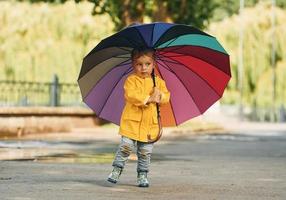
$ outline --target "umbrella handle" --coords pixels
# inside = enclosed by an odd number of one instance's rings
[[[153,69],[151,74],[153,82],[153,87],[155,88],[156,87],[155,74],[155,70]],[[156,103],[157,113],[158,121],[160,117],[160,110],[159,105],[160,104]]]
[[[156,138],[152,140],[151,137],[151,135],[149,134],[147,135],[148,141],[148,143],[154,143],[158,141],[161,137],[163,132],[161,123],[160,110],[159,103],[156,103],[157,116],[159,128],[159,131]],[[155,77],[155,73],[153,68],[151,75],[152,75],[154,89],[156,86]]]
[[[152,140],[151,137],[151,135],[149,134],[147,135],[148,141],[148,143],[155,143],[156,142],[161,138],[163,131],[161,124],[161,121],[159,116],[158,119],[159,131],[156,138]]]

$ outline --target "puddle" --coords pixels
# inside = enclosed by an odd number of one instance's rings
[[[32,140],[2,140],[0,143],[0,160],[5,161],[28,161],[50,163],[107,163],[112,164],[118,145],[117,143],[105,143],[97,141],[54,141]],[[178,160],[191,161],[185,158],[176,156],[166,155],[152,154],[152,162],[157,162],[177,159]],[[129,162],[137,162],[137,156],[134,150],[129,157]]]
[[[35,161],[39,162],[52,163],[112,163],[112,162],[114,158],[114,154],[109,153],[103,154],[93,154],[95,155],[87,154],[80,154],[72,153],[70,154],[61,154],[42,156],[37,157]]]
[[[100,145],[104,143],[103,142],[95,141],[89,140],[91,141],[64,141],[58,140],[60,141],[42,140],[0,140],[0,148],[41,148],[48,147],[46,148],[65,149],[82,149],[92,147],[96,145]]]
[[[2,140],[0,143],[0,160],[11,161],[31,161],[35,162],[56,163],[112,163],[116,151],[118,147],[118,144],[111,143],[107,143],[96,141],[55,141],[33,140]],[[129,158],[129,161],[137,161],[137,157],[135,153],[132,153]]]
[[[113,161],[115,152],[117,145],[102,143],[95,141],[53,141],[31,140],[2,140],[0,143],[0,160],[13,161],[30,161],[39,162],[62,163],[110,163]]]
[[[114,157],[114,153],[83,153],[71,150],[59,150],[43,148],[34,148],[18,149],[14,149],[0,148],[0,160],[11,161],[30,161],[39,162],[62,163],[110,163],[113,161]]]

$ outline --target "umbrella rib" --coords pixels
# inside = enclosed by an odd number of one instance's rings
[[[216,69],[227,76],[231,76],[230,75],[220,69],[215,65],[211,63],[210,63],[207,61],[203,59],[196,56],[190,55],[192,57],[203,61],[213,66],[215,66]],[[181,55],[179,56],[169,56],[167,57],[171,59],[173,57],[181,57],[186,55]]]
[[[164,63],[166,62],[159,57],[159,61],[160,60],[169,68],[167,68],[162,65],[162,66],[174,74],[182,84],[184,87],[188,92],[188,93],[193,100],[196,106],[195,98],[194,100],[194,98],[187,88],[184,83],[176,74],[169,66],[167,63]],[[200,112],[202,113],[200,109],[198,108],[200,107],[197,107]]]
[[[125,55],[129,55],[129,53],[127,54],[123,54],[115,56],[113,57],[118,58],[131,58]],[[108,60],[108,59],[107,58],[107,60]]]
[[[135,25],[134,27],[130,27],[130,29],[135,29],[142,41],[144,42],[145,46],[148,46],[145,41],[140,32],[136,27]],[[131,43],[133,44],[133,48],[136,47],[137,47],[140,46],[135,43]],[[123,37],[125,40],[129,41],[127,38]],[[131,40],[130,40],[130,41],[134,42]],[[129,28],[128,26],[127,28]]]
[[[117,39],[121,38],[126,41],[127,41],[127,43],[131,44],[132,47],[129,48],[133,48],[137,46],[138,46],[135,41],[125,37],[126,36],[121,35],[119,35],[115,37],[119,37]],[[123,48],[120,46],[108,46],[108,47],[100,49],[101,50],[112,47],[114,47]],[[97,53],[96,51],[92,53]],[[110,39],[113,39],[113,37],[111,36],[112,38]],[[139,35],[141,36],[140,32]],[[106,37],[105,41],[107,39]],[[143,40],[145,43],[144,39]],[[132,28],[134,28],[133,26]],[[137,32],[137,29],[136,30]]]
[[[94,53],[98,53],[98,52],[108,48],[115,47],[122,48],[119,46],[110,46],[104,47],[98,50],[96,49],[102,42],[107,41],[108,38],[106,38],[100,42],[97,46],[88,53],[85,57],[88,57],[94,54]],[[133,42],[132,40],[129,40],[124,37],[120,35],[116,37],[118,37],[118,39],[121,38],[123,39],[133,46],[136,46]],[[111,36],[109,36],[113,38],[110,39],[112,39],[114,38]],[[133,48],[131,47],[130,47],[128,48]],[[127,45],[126,47],[128,47]]]
[[[202,58],[196,57],[198,56],[190,55],[189,55],[179,53],[177,53],[181,55],[172,56],[168,56],[168,58],[176,57],[187,56],[193,57],[198,59],[201,60],[202,60],[207,63],[213,66],[216,66],[214,67],[223,73],[228,76],[230,76],[230,75],[218,68],[217,67],[217,66],[213,64]],[[221,52],[216,51],[219,53],[221,53],[227,56],[230,56]],[[164,54],[159,54],[162,55],[164,56]],[[207,49],[208,49],[210,48],[205,48]],[[183,45],[186,46],[188,45]],[[199,47],[201,47],[200,45]],[[206,47],[202,47],[204,48]],[[166,53],[168,53],[167,51]]]
[[[133,46],[130,48],[133,48],[137,46],[138,46],[136,42],[135,41],[130,39],[131,38],[127,38],[123,35],[118,35],[120,36],[116,36],[125,40]],[[141,36],[141,38],[145,45],[146,45],[146,43],[144,39],[140,33],[140,31],[135,27],[128,27],[131,29],[135,29],[136,33],[137,31],[140,38]],[[120,48],[122,47],[116,46],[114,46]],[[104,47],[103,49],[105,49]]]
[[[129,60],[126,60],[122,62],[117,65],[116,65],[110,69],[105,73],[104,74],[96,83],[100,82],[104,77],[104,75],[108,73],[114,69],[121,66],[125,64],[129,64],[127,61]],[[94,87],[95,86],[91,87],[91,89],[89,91],[83,98],[86,98],[90,93]]]
[[[205,35],[211,37],[215,38],[214,37],[202,31],[201,31],[198,29],[192,26],[187,26],[190,28],[196,29],[199,33],[196,33],[200,35]],[[164,34],[159,37],[161,38],[168,34],[169,32],[170,31],[174,28],[176,28],[176,26],[172,26],[174,27],[171,27],[163,33]],[[185,32],[187,33],[182,34],[179,36],[178,37],[185,35],[192,34],[196,34],[191,32]],[[160,39],[158,39],[156,43],[155,42],[154,46],[159,46],[158,43]],[[181,24],[176,24],[179,25]]]
[[[173,38],[169,40],[170,42],[165,46],[163,48],[169,47],[169,45],[173,43],[175,41],[180,37],[186,35],[190,35],[190,33],[185,33],[187,34],[183,34]],[[213,38],[215,37],[211,36],[209,37],[213,37]],[[179,46],[181,45],[177,45],[175,46]],[[164,42],[166,43],[169,41]],[[162,48],[157,48],[160,49]],[[199,35],[201,35],[200,33]]]
[[[138,33],[141,39],[144,43],[146,47],[148,47],[148,43],[147,45],[145,40],[138,29],[134,27],[133,27]]]
[[[135,46],[137,46],[135,41],[127,38],[125,36],[121,35],[118,36],[118,37],[123,39],[127,41],[129,43],[134,47]],[[116,45],[116,47],[117,47],[117,46]]]
[[[152,27],[153,25],[152,30],[152,31],[149,43],[152,45],[153,44],[153,40],[154,34],[155,24],[153,23]]]
[[[128,49],[123,47],[116,47],[125,51],[129,51],[130,53],[130,48],[129,50],[130,46]]]
[[[191,71],[195,74],[204,82],[220,97],[222,96],[220,95],[219,95],[215,89],[204,79],[197,73],[193,70],[189,68],[184,64],[175,60],[171,58],[169,58],[175,62],[171,62],[166,60],[164,61],[176,64],[179,64],[183,66],[187,69]]]
[[[83,78],[86,74],[89,74],[87,73],[96,67],[100,64],[112,58],[126,58],[127,60],[123,61],[117,65],[119,66],[123,65],[122,64],[130,59],[129,57],[122,57],[120,56],[127,55],[129,54],[123,54],[115,56],[114,56],[107,58],[109,59],[104,60],[101,62],[97,64],[86,72],[83,76],[78,79],[79,80]]]
[[[179,45],[177,46],[172,46],[177,48],[172,49],[172,51],[165,51],[163,50],[167,48],[163,47],[165,48],[159,48],[156,50],[160,51],[161,55],[168,54],[166,53],[173,52],[175,50],[176,50],[180,49],[185,46],[190,46],[188,45]],[[178,54],[180,54],[179,52]]]
[[[170,104],[174,118],[176,125],[177,127],[178,125],[178,124],[177,120],[175,116],[175,114],[172,103],[171,98],[168,100],[170,100]],[[163,76],[160,69],[159,70],[159,65],[158,67],[158,71],[162,78],[163,78]],[[163,64],[162,66],[164,67]]]
[[[219,51],[215,49],[210,48],[203,46],[195,45],[191,44],[193,45],[181,45],[171,46],[174,47],[178,47],[178,49],[181,48],[189,46],[199,47],[214,51],[218,53],[223,54],[227,56],[229,56],[229,54]],[[167,46],[166,47],[160,48],[159,48],[156,50],[164,51],[164,49],[169,48],[171,47]]]
[[[175,41],[178,37],[183,36],[181,35],[176,37],[175,37],[169,40],[170,42],[163,48],[169,47],[169,45]],[[168,42],[168,41],[167,40],[167,42]],[[160,49],[160,48],[159,47],[159,49]]]
[[[132,67],[129,67],[127,69],[123,74],[123,76],[122,74],[116,83],[113,87],[111,91],[103,105],[102,108],[101,108],[99,113],[98,116],[100,116],[101,112],[102,112],[104,107],[108,101],[110,97],[114,90],[114,89],[118,84],[122,78],[124,76],[132,71]],[[131,68],[131,70],[129,69]]]
[[[126,36],[120,35],[121,36],[117,36],[125,40],[129,43],[132,44],[133,48],[137,46],[138,46],[136,42],[135,41],[125,37]],[[136,27],[130,27],[130,29],[135,29],[135,30],[138,34],[139,36],[146,46],[147,46],[145,41],[140,32]]]
[[[125,53],[123,53],[121,54],[107,58],[99,63],[98,63],[93,67],[92,67],[87,71],[82,76],[78,78],[78,80],[85,76],[87,73],[98,65],[102,63],[103,62],[104,62],[109,59],[115,57],[123,55],[128,55]],[[86,58],[93,55],[91,54],[90,56],[89,54],[83,59],[88,59]],[[112,47],[109,47],[105,48],[100,50],[100,51],[108,48],[110,48]],[[121,49],[123,48],[120,47],[116,47]],[[94,52],[97,53],[99,52]],[[127,51],[129,51],[128,49]]]

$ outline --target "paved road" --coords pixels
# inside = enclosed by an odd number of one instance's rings
[[[236,132],[235,134],[190,136],[169,140],[160,141],[155,147],[152,159],[151,171],[149,175],[151,187],[147,188],[138,188],[135,183],[136,177],[136,161],[129,161],[118,185],[109,184],[105,180],[111,169],[110,163],[49,163],[30,161],[0,161],[0,200],[7,200],[41,200],[60,199],[71,200],[94,199],[98,200],[123,199],[162,199],[166,200],[185,199],[228,200],[232,199],[253,200],[286,199],[286,132],[263,134],[253,132],[245,135]],[[78,151],[93,152],[114,152],[117,145],[114,141],[102,140],[92,140],[73,143],[87,148],[78,148]]]

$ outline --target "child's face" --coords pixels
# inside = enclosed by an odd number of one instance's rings
[[[132,63],[136,74],[143,78],[148,77],[150,76],[154,67],[154,60],[152,54],[153,53],[148,53],[134,59]]]

